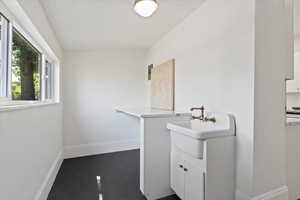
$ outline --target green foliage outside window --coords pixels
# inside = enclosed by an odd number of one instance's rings
[[[36,100],[40,99],[40,80],[39,65],[40,55],[35,48],[34,48],[16,31],[14,31],[13,34],[12,58],[12,100]]]

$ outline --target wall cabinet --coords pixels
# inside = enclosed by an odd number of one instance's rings
[[[300,50],[296,51],[295,50],[294,59],[294,79],[292,80],[287,81],[287,93],[300,93]]]
[[[176,147],[172,147],[171,154],[171,186],[176,193],[181,199],[186,200],[205,200],[205,171],[202,165],[196,162],[190,161],[190,158],[178,149]],[[199,159],[198,162],[202,162]]]

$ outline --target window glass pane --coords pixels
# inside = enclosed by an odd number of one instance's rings
[[[4,17],[0,15],[0,97],[4,97],[7,96],[7,88],[8,62],[8,20]]]
[[[52,63],[46,60],[45,69],[45,99],[52,99],[53,95],[53,67]]]
[[[40,66],[40,60],[41,54],[23,37],[20,33],[13,29],[12,58],[12,83],[11,81],[12,100],[40,100],[40,74],[39,70]]]

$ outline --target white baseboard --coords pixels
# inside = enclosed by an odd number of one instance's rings
[[[286,186],[282,186],[282,187],[275,189],[266,193],[253,198],[251,199],[254,200],[288,200],[288,187]]]
[[[102,143],[84,144],[68,146],[65,146],[64,151],[64,158],[72,158],[85,156],[101,154],[115,152],[130,150],[135,149],[139,149],[139,141],[138,139],[134,139],[132,140],[126,140],[118,141],[107,143]]]
[[[235,193],[235,200],[251,200],[251,197],[250,197],[242,192],[238,190],[236,190]]]
[[[45,178],[43,182],[34,199],[37,200],[47,200],[48,195],[54,182],[59,170],[63,160],[63,152],[61,151],[58,155],[54,162],[53,163]]]
[[[236,190],[235,195],[235,200],[288,200],[288,188],[287,186],[283,186],[279,188],[278,188],[263,194],[252,198],[247,195],[246,195],[238,190]]]

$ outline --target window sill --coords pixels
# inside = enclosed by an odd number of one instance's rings
[[[32,108],[46,106],[52,105],[56,105],[60,104],[59,102],[51,101],[16,101],[12,101],[10,102],[4,103],[0,103],[0,112],[12,111],[17,110],[27,109]]]

